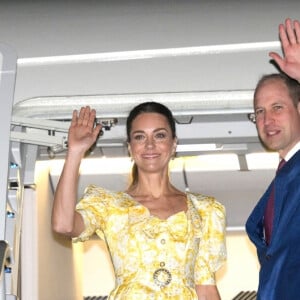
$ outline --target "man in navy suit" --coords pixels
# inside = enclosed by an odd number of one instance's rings
[[[257,300],[300,300],[300,82],[300,22],[287,19],[284,24],[279,24],[279,34],[284,54],[284,58],[273,52],[269,53],[282,72],[264,76],[257,84],[254,95],[254,101],[255,121],[259,137],[264,145],[269,149],[278,152],[281,160],[285,160],[285,165],[278,171],[274,179],[253,210],[246,223],[246,229],[250,239],[255,244],[260,264],[259,283],[257,295]]]

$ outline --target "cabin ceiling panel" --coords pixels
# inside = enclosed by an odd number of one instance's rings
[[[15,95],[15,103],[24,100],[36,97],[53,96],[83,96],[109,94],[165,93],[180,92],[188,92],[211,91],[250,90],[254,88],[256,82],[263,74],[276,71],[273,65],[269,63],[267,54],[271,49],[266,49],[262,51],[257,51],[246,53],[207,54],[202,56],[180,57],[136,60],[113,62],[98,62],[33,66],[18,64],[18,72]]]

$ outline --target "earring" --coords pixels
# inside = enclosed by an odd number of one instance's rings
[[[176,152],[175,150],[172,154],[171,158],[173,161],[176,157]]]

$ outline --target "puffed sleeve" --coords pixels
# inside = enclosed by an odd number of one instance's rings
[[[225,208],[212,197],[208,197],[199,201],[198,202],[198,213],[200,214],[201,222],[201,236],[199,244],[199,249],[195,267],[195,283],[198,285],[215,285],[215,272],[223,265],[226,260],[226,246],[225,239],[226,221]]]
[[[104,229],[105,222],[104,222],[106,214],[105,195],[105,190],[101,188],[97,187],[93,185],[90,185],[85,189],[83,197],[80,200],[76,206],[76,211],[82,215],[84,221],[85,229],[79,236],[72,239],[73,242],[84,241],[89,239],[92,235],[96,233],[101,239],[104,239],[103,229]]]

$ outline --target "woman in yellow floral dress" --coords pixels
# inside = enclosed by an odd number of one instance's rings
[[[87,187],[84,196],[77,205],[78,172],[81,160],[88,149],[95,143],[101,129],[101,125],[94,126],[96,112],[88,106],[81,108],[80,112],[74,111],[68,137],[68,150],[64,166],[55,195],[52,217],[52,227],[57,232],[72,237],[74,242],[86,240],[95,233],[106,242],[112,258],[116,280],[115,286],[108,299],[148,300],[169,299],[187,300],[191,299],[219,300],[220,296],[216,284],[214,274],[226,260],[225,237],[225,208],[212,197],[179,191],[169,181],[169,162],[176,152],[177,141],[175,123],[171,112],[166,106],[155,102],[145,102],[134,107],[127,118],[127,134],[128,150],[134,162],[133,171],[133,181],[125,192],[115,192],[91,185]]]

